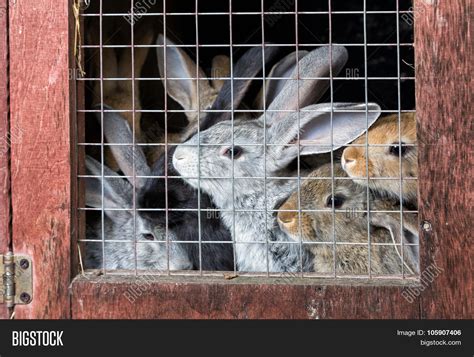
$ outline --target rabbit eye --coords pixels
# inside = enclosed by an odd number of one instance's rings
[[[146,233],[148,234],[143,234],[143,238],[147,240],[152,241],[155,239],[154,235],[150,233]]]
[[[235,159],[239,158],[242,154],[243,153],[243,149],[240,147],[236,146],[234,147],[230,147],[225,150],[223,154],[225,156],[231,159]]]
[[[397,144],[392,145],[389,150],[390,154],[394,156],[401,156],[403,157],[406,153],[408,149],[408,148],[402,141],[401,146]]]
[[[330,196],[329,195],[326,201],[326,206],[332,209],[333,203],[334,200],[334,206],[336,209],[341,208],[345,201],[345,197],[340,195],[335,195],[334,197]]]

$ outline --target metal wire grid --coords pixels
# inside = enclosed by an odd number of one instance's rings
[[[365,71],[363,78],[335,77],[331,68],[329,77],[299,77],[298,80],[307,80],[324,79],[330,81],[330,102],[332,108],[334,101],[334,80],[363,80],[365,87],[365,102],[369,103],[368,86],[368,80],[397,80],[398,100],[398,110],[382,110],[382,113],[397,113],[399,118],[398,128],[399,132],[399,145],[402,146],[401,119],[402,113],[415,112],[411,110],[403,110],[401,103],[401,81],[406,80],[414,80],[414,77],[402,77],[400,67],[400,48],[406,46],[412,47],[413,43],[400,43],[400,14],[412,14],[413,10],[401,11],[396,0],[396,11],[367,11],[366,0],[363,1],[364,11],[332,11],[332,1],[328,0],[328,11],[298,11],[298,0],[295,0],[295,11],[278,12],[264,11],[264,0],[261,0],[261,12],[232,12],[232,0],[229,0],[229,12],[199,12],[179,13],[155,12],[141,13],[141,16],[161,16],[163,20],[163,34],[166,39],[167,31],[166,17],[188,15],[195,17],[195,45],[176,45],[172,47],[185,48],[193,48],[196,52],[196,63],[199,63],[199,48],[226,47],[230,49],[230,59],[233,64],[233,48],[255,47],[255,44],[237,44],[233,42],[232,23],[233,16],[240,15],[261,15],[262,45],[263,58],[265,47],[275,46],[282,47],[291,47],[296,49],[319,46],[329,46],[331,62],[333,46],[358,47],[363,47]],[[131,45],[105,45],[103,37],[103,17],[113,17],[134,16],[135,1],[131,0],[130,13],[103,13],[103,0],[99,0],[100,13],[94,14],[82,13],[82,17],[99,17],[99,23],[100,41],[98,45],[82,45],[82,49],[99,49],[100,63],[100,78],[83,77],[76,80],[81,81],[100,81],[100,88],[101,104],[100,109],[78,109],[77,113],[100,113],[101,131],[101,138],[100,143],[77,143],[79,147],[99,146],[102,164],[101,181],[103,183],[105,179],[114,177],[105,175],[104,168],[105,157],[104,150],[107,146],[130,146],[134,149],[141,146],[164,146],[166,159],[165,176],[141,176],[135,174],[135,155],[132,156],[133,164],[133,176],[120,176],[124,178],[131,178],[134,184],[138,178],[165,178],[166,192],[168,185],[168,180],[180,177],[168,175],[168,147],[172,144],[168,140],[167,119],[169,113],[188,113],[190,110],[172,110],[168,108],[168,101],[165,97],[163,109],[155,110],[135,109],[135,81],[143,81],[152,80],[161,81],[166,94],[168,81],[173,80],[184,80],[195,79],[197,84],[197,92],[199,96],[199,87],[200,79],[198,66],[195,78],[177,78],[167,77],[167,63],[166,56],[168,45],[136,45],[134,39],[134,22],[130,21],[131,31]],[[334,270],[333,274],[309,273],[303,271],[303,264],[301,260],[301,271],[297,274],[302,277],[341,277],[381,279],[394,277],[388,275],[380,276],[372,274],[371,263],[371,246],[393,246],[389,243],[377,243],[371,241],[370,226],[370,213],[388,213],[399,212],[401,225],[403,226],[403,213],[417,214],[417,210],[407,210],[403,208],[403,180],[417,180],[417,177],[403,177],[402,170],[402,156],[399,156],[400,177],[398,177],[400,188],[400,211],[379,211],[370,209],[370,190],[367,188],[367,210],[354,210],[353,213],[367,213],[367,243],[341,242],[336,241],[335,226],[335,213],[346,213],[346,210],[339,210],[335,208],[333,199],[331,210],[306,210],[301,208],[301,187],[300,158],[298,154],[298,177],[276,177],[268,176],[265,169],[264,177],[253,177],[247,179],[280,180],[297,180],[299,230],[300,236],[299,242],[286,242],[271,241],[266,237],[265,242],[267,249],[267,271],[252,273],[237,271],[235,255],[235,248],[237,244],[262,244],[262,241],[257,240],[249,242],[236,242],[234,238],[231,242],[213,241],[206,241],[206,244],[232,244],[234,248],[234,273],[241,275],[256,276],[281,276],[281,273],[272,273],[269,269],[268,247],[272,244],[282,243],[289,244],[299,244],[301,253],[306,245],[333,245],[333,252]],[[95,242],[102,243],[103,274],[114,274],[114,271],[105,269],[106,256],[104,223],[105,211],[129,211],[133,213],[134,221],[134,236],[136,236],[136,212],[165,212],[166,218],[166,225],[165,229],[167,253],[167,271],[154,273],[173,275],[221,275],[221,272],[206,272],[202,270],[202,256],[201,213],[206,212],[221,212],[226,211],[221,209],[201,209],[199,197],[197,206],[199,231],[198,241],[191,242],[178,240],[174,240],[173,243],[187,244],[199,244],[199,260],[200,266],[198,271],[183,271],[177,272],[171,271],[170,266],[169,212],[178,211],[190,211],[194,209],[170,209],[167,194],[165,208],[147,209],[136,207],[136,194],[134,189],[132,210],[104,208],[104,185],[102,184],[102,208],[78,207],[79,212],[96,211],[101,212],[102,230],[102,239],[98,240],[88,239],[81,239],[80,242]],[[368,262],[369,266],[367,275],[346,275],[337,273],[336,249],[338,245],[368,246]],[[303,242],[301,231],[301,214],[312,212],[332,212],[333,240],[328,242]],[[362,14],[364,18],[364,43],[332,43],[332,31],[333,27],[332,18],[333,14]],[[397,52],[397,77],[369,77],[367,69],[368,58],[367,51],[370,46],[396,46]],[[114,143],[110,144],[104,142],[104,114],[109,112],[124,113],[128,112],[132,113],[133,121],[133,142],[125,144]],[[163,47],[164,53],[164,78],[140,78],[135,75],[134,49],[144,47],[156,48]],[[265,36],[264,25],[265,17],[271,15],[295,15],[295,22],[296,42],[292,44],[265,44]],[[298,15],[329,15],[329,43],[305,44],[298,42]],[[164,113],[165,133],[163,143],[136,143],[135,138],[135,113]],[[199,34],[199,15],[229,15],[230,36],[228,44],[201,44]],[[367,14],[396,14],[397,38],[396,43],[367,43]],[[104,78],[103,67],[103,52],[104,48],[130,48],[132,60],[132,77],[114,78]],[[133,101],[131,110],[109,110],[104,107],[104,81],[116,81],[118,80],[131,80]],[[330,178],[324,177],[303,178],[307,180],[331,180],[333,198],[335,194],[334,190],[335,180],[346,180],[351,178],[343,177],[335,177],[334,172],[335,156],[331,151],[331,161],[332,173]],[[135,268],[133,272],[136,275],[144,273],[138,270],[137,239],[125,240],[119,240],[107,239],[107,242],[126,243],[133,243],[135,247]],[[263,107],[267,108],[265,101],[266,81],[265,61],[263,60],[263,77],[239,78],[237,79],[253,79],[263,81]],[[405,272],[404,255],[404,241],[400,236],[402,274],[396,277],[405,279],[409,278]],[[230,113],[232,117],[232,129],[235,115],[242,113],[255,113],[259,110],[245,110],[234,108],[233,104]],[[230,77],[217,77],[213,79],[231,80],[231,98],[232,104],[234,97],[233,84],[234,78],[233,67],[231,64]],[[201,115],[214,112],[229,112],[227,111],[214,111],[205,109],[197,111],[198,119],[197,135],[200,135],[199,126],[201,119]],[[234,207],[231,211],[234,217],[233,229],[235,234],[235,214],[242,212],[262,212],[262,210],[239,210]],[[266,147],[279,144],[267,144],[266,130],[264,130],[264,144],[243,144],[238,146],[262,146]],[[238,177],[234,175],[234,162],[231,177],[203,177],[215,179],[246,179],[246,177]],[[334,147],[333,124],[334,107],[330,111],[331,119],[331,146]],[[353,144],[347,146],[365,146],[368,153],[369,147],[388,145],[369,145],[368,136],[364,145],[357,145]],[[369,186],[368,156],[366,154],[366,169],[367,187]],[[78,179],[97,178],[97,176],[89,175],[78,175]],[[198,179],[198,197],[201,193],[200,186],[202,177],[199,171]],[[261,110],[266,128],[266,114],[272,110]],[[298,124],[300,120],[300,113],[306,110],[299,107],[299,97],[298,99]],[[377,180],[394,180],[394,177],[377,177]],[[369,124],[369,111],[367,106],[366,113],[367,127]],[[297,142],[293,145],[300,146],[300,133],[298,133]],[[263,213],[283,211],[264,209]],[[296,51],[297,56],[296,63],[299,72],[299,64],[298,51]],[[195,0],[195,8],[199,9],[199,0]],[[265,208],[267,200],[266,183],[265,186]],[[234,130],[232,130],[232,146],[234,145]],[[278,110],[277,112],[292,112],[290,111]],[[276,80],[289,78],[271,78]],[[213,144],[200,144],[200,146],[211,145]],[[166,0],[163,5],[166,10]],[[155,242],[160,245],[164,242]],[[269,224],[266,219],[265,225]],[[408,143],[403,146],[410,146]]]

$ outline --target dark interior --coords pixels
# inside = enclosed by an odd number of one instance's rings
[[[367,42],[367,63],[365,63],[365,47],[349,44],[364,44],[364,0],[342,0],[324,1],[298,0],[298,27],[295,14],[283,15],[266,15],[262,21],[260,1],[233,0],[232,5],[232,30],[233,54],[234,63],[246,50],[238,44],[251,44],[260,45],[263,40],[262,23],[265,43],[282,44],[282,55],[295,50],[295,43],[299,44],[301,49],[313,49],[305,45],[327,44],[330,40],[334,44],[346,44],[349,52],[349,60],[345,68],[334,81],[333,101],[365,102],[365,75],[379,79],[368,79],[368,100],[377,102],[384,110],[397,112],[399,107],[397,48],[397,13],[369,13],[373,11],[397,11],[397,0],[383,1],[366,0]],[[229,12],[229,1],[199,0],[198,19],[198,37],[196,31],[195,0],[167,0],[166,4],[167,10],[166,23],[167,36],[179,45],[189,45],[186,49],[191,58],[196,59],[196,42],[202,45],[224,45],[220,47],[200,47],[199,52],[199,64],[205,71],[210,72],[212,58],[219,54],[229,55],[230,29],[230,15],[216,13]],[[112,25],[116,30],[112,36],[103,39],[103,45],[126,45],[131,43],[130,25],[122,16],[131,12],[131,0],[102,0],[103,27]],[[400,110],[411,110],[415,108],[414,81],[404,77],[414,77],[414,50],[412,45],[399,46],[400,53]],[[136,17],[135,27],[146,26],[154,28],[157,34],[163,32],[163,18],[162,14],[150,15],[163,12],[163,1],[138,1],[134,8],[141,6],[146,10],[147,16]],[[140,81],[142,107],[147,110],[162,109],[156,104],[158,96],[164,96],[160,81]],[[412,22],[408,15],[401,13],[399,23],[399,43],[413,44]],[[265,11],[278,12],[292,12],[295,8],[295,0],[264,0]],[[160,78],[155,51],[151,50],[140,78]],[[142,126],[146,130],[157,125],[161,131],[164,126],[164,113],[145,113],[142,118]],[[168,114],[168,131],[179,130],[187,121],[180,113]],[[99,53],[99,49],[88,49],[85,53],[87,76],[100,77],[90,68],[94,57]],[[96,120],[87,120],[86,141],[91,142],[100,142],[95,125]],[[85,36],[87,44],[95,44],[86,33],[94,28],[89,24],[98,24],[98,17],[85,17]],[[85,14],[100,14],[99,1],[93,1]],[[399,11],[409,10],[412,2],[408,0],[398,0]],[[86,108],[90,110],[91,102],[90,81],[86,86]],[[328,12],[330,3],[333,12],[358,12],[338,14],[304,14],[304,12]],[[181,109],[169,99],[169,108]],[[329,91],[321,101],[330,101]],[[369,44],[381,44],[376,47]]]

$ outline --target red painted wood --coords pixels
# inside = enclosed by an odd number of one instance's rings
[[[433,231],[422,233],[421,240],[423,244],[422,263],[425,268],[435,265],[444,271],[431,283],[427,281],[422,297],[422,318],[473,318],[472,301],[472,271],[473,248],[472,243],[472,204],[473,198],[472,185],[474,158],[472,148],[472,67],[473,48],[469,30],[469,22],[472,11],[472,1],[466,0],[426,1],[417,0],[415,10],[417,79],[417,113],[420,150],[419,159],[420,219],[431,222]]]
[[[71,104],[72,95],[71,86],[75,83],[69,80],[70,57],[70,1],[37,0],[32,2],[18,1],[10,6],[10,64],[11,136],[21,138],[12,144],[11,161],[13,227],[13,247],[16,254],[22,253],[30,255],[33,260],[33,272],[34,298],[29,305],[15,307],[16,318],[66,318],[70,316],[68,288],[71,279],[70,254],[72,192],[71,185]]]
[[[344,287],[331,281],[321,281],[318,286],[302,282],[283,285],[268,281],[259,282],[237,279],[231,281],[197,280],[190,278],[161,279],[148,284],[132,304],[127,297],[131,287],[137,286],[135,278],[78,278],[72,283],[70,307],[68,288],[71,277],[71,254],[72,210],[75,194],[71,156],[71,101],[73,93],[69,79],[70,57],[70,10],[67,3],[39,0],[34,2],[17,2],[10,8],[11,136],[22,140],[12,140],[11,165],[14,252],[32,255],[34,263],[34,299],[32,304],[15,308],[17,318],[70,318],[93,318],[427,318],[472,318],[472,251],[469,214],[472,199],[471,184],[473,158],[468,146],[470,142],[471,98],[469,91],[472,48],[468,33],[468,19],[470,12],[468,0],[432,1],[416,0],[417,93],[420,145],[420,218],[432,222],[432,232],[422,234],[422,262],[425,269],[434,264],[444,271],[432,282],[423,287],[422,295],[411,303],[403,298],[401,287],[386,285],[363,285],[349,280]]]
[[[344,287],[340,285],[342,281],[319,280],[317,284],[292,278],[257,279],[239,278],[229,281],[222,278],[203,279],[188,277],[159,278],[155,276],[136,277],[100,277],[89,276],[76,278],[72,285],[72,317],[76,319],[257,319],[348,319],[356,318],[367,319],[396,318],[400,319],[419,318],[419,303],[417,298],[411,303],[403,298],[400,287],[388,282],[362,285],[360,281],[346,279]]]
[[[8,133],[9,129],[8,85],[8,26],[7,28],[8,13],[7,0],[0,0],[0,253],[4,253],[8,251],[10,243],[10,180],[9,157],[9,146],[10,138]],[[0,318],[8,318],[8,310],[2,306],[0,309]]]
[[[0,250],[3,254],[8,248],[9,244],[9,219],[10,215],[9,200],[9,186],[10,188],[8,155],[10,138],[8,133],[9,129],[8,86],[8,42],[7,38],[8,34],[7,19],[7,0],[0,0]]]
[[[251,282],[247,280],[242,281],[196,280],[189,278],[160,279],[144,282],[131,277],[99,277],[77,278],[72,285],[72,317],[77,318],[467,318],[472,318],[472,235],[470,225],[473,220],[470,205],[472,201],[473,154],[469,147],[472,122],[470,85],[472,46],[468,30],[470,9],[468,0],[435,1],[415,0],[417,80],[417,116],[419,121],[420,157],[420,219],[431,222],[432,230],[421,234],[422,260],[422,283],[411,290],[412,303],[402,297],[402,288],[383,284],[361,286],[360,282],[348,281],[342,287],[340,282],[322,281],[317,285],[309,285],[307,281],[288,285],[275,284],[270,281]],[[136,294],[130,303],[130,295],[134,290]]]

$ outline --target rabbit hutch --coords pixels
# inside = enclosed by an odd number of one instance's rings
[[[2,318],[49,319],[270,318],[296,319],[391,318],[401,319],[472,318],[472,301],[467,297],[472,288],[470,209],[472,165],[469,76],[472,50],[468,23],[471,7],[469,1],[405,0],[376,1],[366,0],[258,0],[109,0],[27,1],[0,0],[0,240],[3,281]]]

